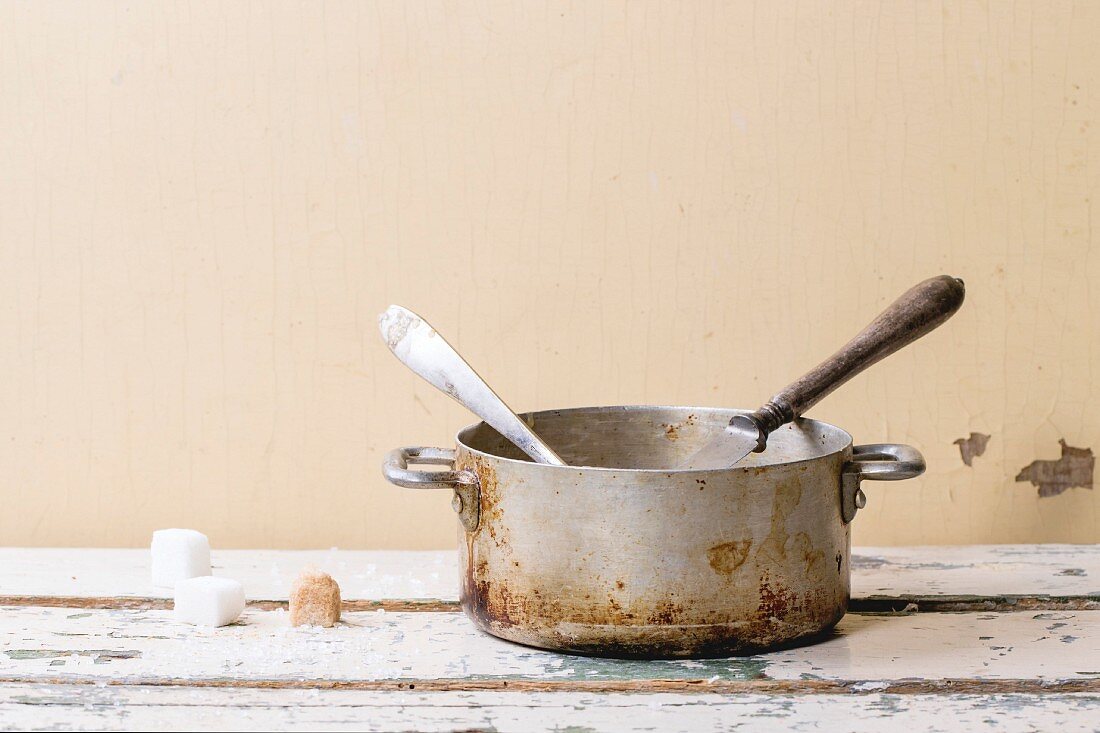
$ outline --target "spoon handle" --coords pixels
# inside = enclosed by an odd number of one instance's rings
[[[769,432],[801,415],[834,390],[870,366],[935,329],[957,311],[964,300],[965,290],[962,279],[942,275],[922,281],[905,292],[841,349],[771,398],[765,406],[750,416],[757,424],[765,438]]]
[[[567,464],[516,415],[437,331],[418,315],[400,306],[392,305],[379,318],[380,331],[389,348],[401,362],[437,388],[446,393],[486,422],[537,462],[555,465]]]

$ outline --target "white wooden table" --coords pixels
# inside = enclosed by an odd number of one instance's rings
[[[697,661],[620,661],[562,655],[521,647],[478,633],[458,609],[456,557],[452,552],[215,551],[215,573],[241,580],[250,602],[239,623],[220,629],[197,628],[174,622],[165,592],[150,588],[147,550],[0,549],[0,729],[338,729],[455,731],[728,730],[821,730],[881,732],[886,725],[903,730],[1100,731],[1100,546],[1044,545],[857,549],[853,559],[853,606],[833,637],[817,645],[752,657]],[[323,568],[339,580],[346,604],[344,623],[333,629],[290,629],[284,604],[291,580],[306,564]]]

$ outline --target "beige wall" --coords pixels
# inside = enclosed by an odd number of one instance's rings
[[[1100,258],[1093,250],[1100,192],[1100,2],[534,3],[3,3],[0,20],[0,545],[139,545],[159,526],[194,526],[220,546],[446,547],[455,523],[446,497],[385,485],[377,468],[386,450],[404,443],[445,445],[470,416],[398,365],[375,334],[375,315],[393,300],[427,314],[519,410],[600,403],[755,405],[840,343],[898,293],[924,276],[948,271],[967,280],[969,302],[946,328],[854,381],[811,413],[849,428],[859,441],[905,441],[924,450],[931,470],[916,482],[872,485],[854,534],[858,543],[1100,541],[1100,491],[1074,487],[1047,499],[1014,476],[1033,460],[1058,458],[1060,438],[1079,448],[1099,446]],[[992,435],[986,453],[964,467],[954,440],[975,431]]]

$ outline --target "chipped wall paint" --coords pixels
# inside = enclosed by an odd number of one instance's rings
[[[1100,300],[1095,207],[1100,184],[1099,4],[1083,0],[931,5],[910,0],[876,4],[602,2],[598,3],[325,3],[324,10],[285,4],[119,2],[0,5],[0,250],[0,504],[0,544],[142,546],[156,527],[197,526],[219,547],[454,547],[455,519],[445,495],[392,488],[379,475],[383,455],[396,445],[446,445],[471,417],[396,363],[374,331],[374,316],[395,301],[428,316],[517,409],[636,403],[755,406],[834,349],[915,280],[946,271],[967,281],[967,303],[943,328],[846,385],[812,411],[864,442],[908,442],[923,451],[930,470],[912,482],[864,485],[869,503],[852,525],[855,544],[1100,541],[1100,492],[1075,487],[1045,498],[1017,474],[1034,461],[1057,460],[1057,440],[1082,449],[1100,446]],[[974,432],[994,437],[967,467],[954,440]]]
[[[972,466],[974,458],[983,455],[985,451],[991,436],[981,433],[971,432],[967,438],[960,438],[955,440],[954,444],[958,445],[962,461],[968,466]]]
[[[1058,460],[1037,460],[1024,467],[1016,477],[1017,482],[1029,481],[1038,488],[1039,497],[1056,496],[1069,489],[1077,487],[1092,490],[1095,459],[1092,450],[1069,446],[1064,440],[1060,440],[1062,455]]]

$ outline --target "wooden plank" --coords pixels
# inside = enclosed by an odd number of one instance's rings
[[[852,553],[852,610],[902,609],[909,602],[918,604],[920,610],[967,610],[1027,608],[1100,608],[1100,545],[995,545],[858,548]]]
[[[860,548],[853,556],[853,610],[898,609],[915,602],[921,610],[965,610],[1027,608],[1100,608],[1100,545],[957,546],[953,547]],[[291,581],[301,568],[311,565],[324,569],[338,579],[349,608],[385,607],[389,610],[455,610],[457,602],[457,560],[454,551],[420,552],[351,551],[334,549],[317,551],[240,550],[214,551],[215,573],[241,580],[250,601],[266,608],[285,602]],[[169,590],[150,586],[147,549],[94,549],[0,548],[0,605],[168,608]]]
[[[1022,732],[1055,729],[1063,733],[1094,731],[1100,706],[1100,695],[896,695],[873,693],[858,697],[845,695],[785,696],[701,694],[630,694],[470,692],[395,693],[361,690],[319,690],[66,685],[0,684],[0,727],[10,729],[141,730],[415,730],[427,732],[469,730],[525,733],[542,731],[649,730],[690,733],[729,731],[821,731],[881,733],[884,725],[925,730]]]
[[[428,610],[457,607],[457,559],[454,551],[352,551],[332,549],[308,551],[256,550],[224,550],[212,552],[213,573],[242,581],[248,600],[261,604],[286,603],[291,582],[303,568],[314,566],[331,574],[340,584],[344,600],[369,604],[392,600],[391,606],[419,607]],[[102,607],[170,608],[170,603],[155,603],[172,598],[172,590],[151,585],[149,553],[148,549],[0,548],[0,605],[30,604]]]
[[[791,692],[984,690],[988,692],[1030,692],[1040,689],[1100,692],[1100,611],[882,615],[849,615],[842,621],[835,636],[821,644],[752,657],[696,661],[624,661],[560,655],[507,643],[477,632],[464,615],[451,613],[350,613],[337,629],[290,628],[285,611],[248,610],[238,624],[220,629],[198,628],[175,622],[170,612],[17,607],[2,609],[4,621],[0,630],[0,681],[78,681],[265,686],[328,685],[370,688],[465,689],[525,686],[529,689],[602,691],[706,688],[719,691],[752,689]]]

